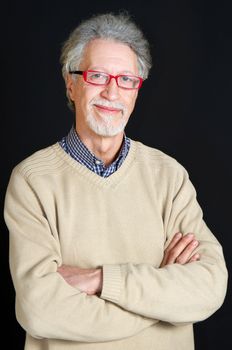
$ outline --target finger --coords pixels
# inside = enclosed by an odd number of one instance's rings
[[[195,254],[190,258],[189,262],[194,262],[200,260],[200,254],[197,253]]]
[[[173,236],[173,237],[171,241],[167,247],[164,251],[164,256],[160,266],[161,267],[166,266],[164,265],[168,264],[168,260],[167,262],[169,256],[168,256],[170,249],[171,251],[180,240],[183,236],[182,233],[178,232]]]
[[[167,256],[166,263],[170,264],[174,263],[179,256],[185,249],[194,239],[194,234],[186,234],[186,235],[182,237],[176,245],[169,251]]]
[[[184,264],[188,262],[189,262],[190,259],[194,251],[199,244],[199,242],[198,241],[194,239],[194,240],[190,242],[179,256],[177,257],[175,262],[180,264]]]
[[[165,250],[167,252],[171,250],[180,240],[183,236],[182,233],[178,232],[179,233],[176,233],[169,244]]]

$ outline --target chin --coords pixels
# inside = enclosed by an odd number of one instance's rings
[[[113,125],[111,118],[106,119],[106,122],[100,122],[91,116],[88,116],[87,119],[88,124],[91,130],[96,134],[100,136],[107,137],[112,137],[124,132],[125,127],[127,123],[127,121],[123,120],[117,125]]]
[[[105,137],[113,137],[123,132],[124,132],[124,127],[110,127],[100,126],[94,127],[90,126],[92,131],[94,131],[97,135]]]

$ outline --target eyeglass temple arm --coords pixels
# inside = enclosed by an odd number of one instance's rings
[[[69,74],[78,74],[83,75],[83,71],[73,71],[69,70]]]

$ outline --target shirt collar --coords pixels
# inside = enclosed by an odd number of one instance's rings
[[[110,175],[114,172],[121,166],[127,155],[129,151],[130,145],[130,140],[124,133],[124,137],[120,152],[117,158],[113,163],[106,167],[101,159],[97,158],[85,145],[81,140],[73,126],[70,131],[66,138],[66,151],[76,160],[80,163],[85,166],[99,175],[106,177]]]

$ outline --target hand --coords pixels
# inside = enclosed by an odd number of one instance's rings
[[[176,233],[178,234],[175,234],[172,240],[164,252],[164,256],[161,264],[160,267],[170,264],[178,263],[183,265],[190,262],[196,261],[200,259],[200,255],[197,253],[192,255],[192,254],[196,248],[199,244],[199,243],[195,238],[194,234],[190,233],[183,236],[181,233]]]
[[[101,268],[95,269],[85,269],[73,266],[65,265],[63,265],[58,268],[57,272],[63,277],[68,284],[79,289],[79,290],[88,294],[89,295],[94,295],[102,291],[103,275],[102,270]]]

